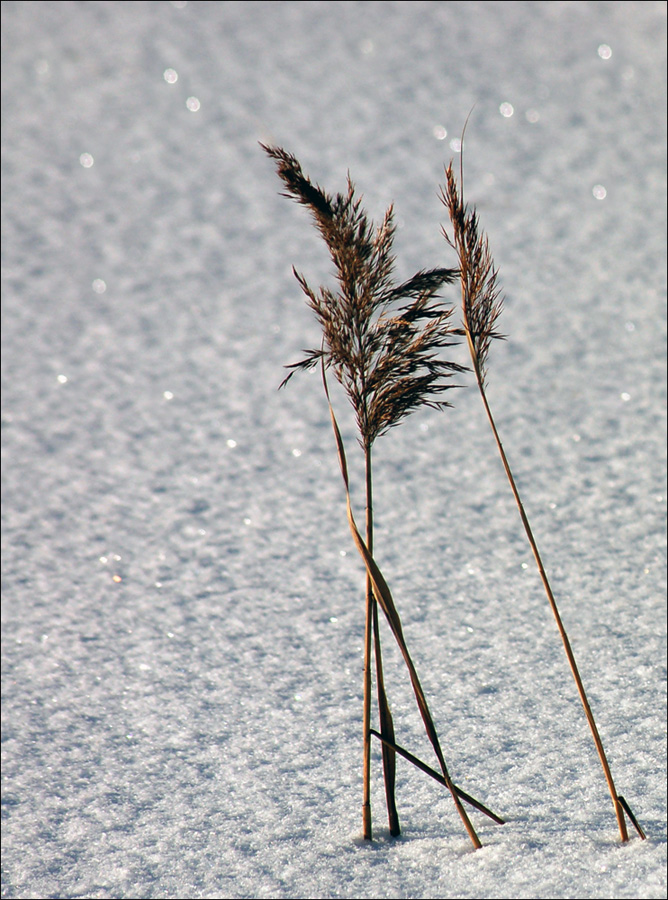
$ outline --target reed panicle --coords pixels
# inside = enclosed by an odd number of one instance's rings
[[[442,358],[442,351],[458,341],[450,320],[454,309],[439,304],[436,294],[443,285],[458,281],[458,270],[439,268],[419,271],[404,283],[396,284],[393,277],[395,260],[392,251],[396,227],[392,205],[377,228],[368,218],[349,175],[346,192],[330,195],[305,175],[296,157],[281,148],[261,145],[274,163],[285,188],[283,195],[306,207],[326,245],[334,265],[337,288],[312,288],[300,272],[292,270],[322,329],[321,346],[306,351],[302,360],[287,367],[290,371],[280,386],[284,386],[296,372],[320,367],[331,416],[346,493],[349,527],[366,568],[366,607],[363,727],[363,835],[372,838],[370,795],[370,749],[372,733],[381,740],[390,833],[399,835],[400,829],[394,794],[396,752],[408,759],[416,759],[397,744],[384,680],[377,607],[383,610],[406,664],[421,715],[440,764],[443,779],[475,847],[481,844],[461,803],[462,792],[452,784],[427,702],[405,642],[401,622],[391,594],[373,556],[373,505],[372,448],[374,441],[416,409],[424,406],[441,409],[450,405],[442,395],[454,386],[450,379],[466,367]],[[331,369],[352,403],[365,459],[366,486],[366,536],[362,538],[352,512],[345,450],[329,395],[327,373]],[[375,658],[380,734],[370,728],[372,654]],[[476,807],[490,814],[480,803]]]
[[[399,286],[392,281],[395,259],[391,253],[396,229],[392,205],[387,211],[381,225],[375,229],[363,209],[349,176],[346,192],[333,197],[305,176],[297,159],[282,148],[261,146],[276,161],[278,174],[286,188],[284,195],[307,207],[330,252],[339,288],[338,292],[322,286],[315,292],[299,272],[292,270],[322,328],[322,347],[306,351],[304,359],[288,367],[291,371],[280,386],[285,385],[297,370],[311,369],[323,361],[345,388],[356,414],[361,443],[366,446],[420,406],[442,408],[451,404],[435,398],[454,386],[447,382],[453,373],[463,371],[463,366],[439,358],[440,351],[456,342],[448,321],[454,311],[435,302],[436,293],[444,284],[457,282],[457,269],[435,269],[420,271]]]
[[[441,189],[441,200],[448,212],[452,233],[443,227],[442,231],[447,243],[457,252],[460,274],[462,322],[479,390],[486,413],[549,603],[554,616],[601,763],[616,814],[621,840],[628,841],[628,835],[624,813],[625,812],[643,840],[645,835],[624,798],[617,793],[603,746],[564,625],[559,612],[531,527],[493,417],[486,394],[487,360],[492,340],[505,337],[496,329],[503,305],[497,272],[486,236],[480,227],[477,212],[466,204],[463,197],[463,162],[461,162],[459,185],[450,162],[445,171],[445,184]]]
[[[456,251],[460,265],[460,276],[464,330],[469,346],[471,358],[478,382],[484,388],[486,377],[486,363],[492,340],[505,338],[495,327],[502,311],[503,300],[498,281],[498,272],[494,264],[487,236],[480,230],[477,212],[465,206],[450,164],[446,170],[446,185],[441,191],[441,199],[447,209],[453,228],[453,239],[443,227],[442,233],[449,245]]]

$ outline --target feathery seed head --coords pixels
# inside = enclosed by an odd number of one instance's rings
[[[452,238],[444,227],[441,231],[449,244],[458,254],[462,299],[462,310],[464,330],[468,340],[475,371],[482,387],[485,381],[487,357],[492,340],[505,338],[495,327],[502,310],[503,299],[498,282],[498,275],[486,235],[480,231],[476,209],[471,209],[465,204],[454,174],[451,161],[445,172],[446,182],[440,193],[440,198],[447,210],[452,227]]]
[[[297,158],[280,148],[260,145],[274,161],[288,196],[309,209],[317,228],[326,243],[335,268],[337,290],[321,287],[314,291],[298,271],[294,274],[321,326],[323,337],[321,348],[309,350],[301,361],[292,365],[282,387],[297,370],[309,370],[319,364],[332,368],[354,407],[362,443],[367,446],[421,405],[439,408],[451,405],[437,398],[453,386],[447,380],[466,367],[440,359],[439,351],[456,343],[456,333],[449,322],[453,310],[437,303],[436,294],[443,284],[456,282],[459,272],[452,269],[422,270],[398,286],[393,281],[394,258],[391,252],[396,228],[391,205],[377,228],[369,221],[348,175],[346,194],[330,195],[304,175]]]

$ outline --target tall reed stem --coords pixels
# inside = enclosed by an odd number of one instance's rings
[[[471,342],[469,337],[469,344],[472,354],[479,388],[483,403],[505,471],[513,493],[528,540],[551,608],[561,637],[571,671],[576,685],[601,763],[613,803],[622,842],[628,841],[628,835],[624,812],[617,793],[610,768],[569,640],[554,598],[530,524],[495,424],[480,375]]]
[[[363,677],[364,681],[363,706],[363,834],[364,840],[372,840],[372,827],[370,794],[371,746],[371,667],[373,612],[375,601],[373,594],[371,579],[367,572],[366,577],[366,606],[365,629],[364,664]],[[366,514],[366,536],[367,546],[373,543],[373,509],[371,459],[371,446],[365,446]]]
[[[463,325],[476,379],[486,413],[551,608],[560,634],[567,657],[603,769],[612,799],[622,842],[629,840],[624,813],[627,803],[617,793],[603,746],[584,688],[570,643],[555,601],[529,521],[497,430],[485,392],[485,375],[486,359],[492,339],[504,337],[495,329],[503,303],[497,280],[497,273],[486,236],[479,226],[476,210],[468,208],[463,199],[463,161],[460,161],[460,174],[459,187],[453,173],[452,162],[446,169],[446,185],[441,191],[441,199],[448,211],[453,230],[452,239],[443,228],[445,240],[457,253],[459,260]],[[643,839],[644,833],[630,812],[629,817]]]
[[[371,609],[376,670],[376,680],[380,727],[383,736],[393,742],[394,738],[393,722],[385,689],[382,661],[378,607],[369,573],[366,573],[366,588],[367,618]],[[390,834],[397,837],[401,832],[395,796],[396,762],[396,752],[389,744],[383,743],[381,752],[383,764],[385,789]],[[366,546],[373,555],[373,498],[371,444],[366,444],[365,449],[366,501]],[[369,767],[365,775],[365,797],[370,796],[370,759],[366,754],[366,740],[370,741],[370,712],[367,720],[365,717],[365,762],[369,761]]]

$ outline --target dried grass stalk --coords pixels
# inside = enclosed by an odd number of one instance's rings
[[[464,203],[463,192],[463,162],[458,186],[451,162],[445,172],[445,186],[441,188],[441,199],[448,212],[452,230],[452,237],[444,227],[443,234],[447,242],[456,252],[459,261],[463,326],[477,382],[484,407],[547,597],[554,616],[601,763],[613,803],[622,842],[629,840],[624,814],[625,809],[641,837],[646,837],[625,801],[617,793],[603,746],[564,625],[561,618],[532,530],[496,426],[486,395],[486,363],[492,340],[503,337],[497,330],[497,324],[502,308],[502,301],[497,272],[486,235],[480,229],[476,210]]]
[[[362,537],[355,522],[350,496],[348,472],[344,445],[331,402],[323,365],[323,379],[329,407],[332,424],[335,435],[341,470],[345,486],[348,521],[356,546],[364,562],[371,582],[374,595],[384,613],[399,647],[407,667],[419,710],[423,720],[427,734],[435,752],[440,765],[444,782],[450,791],[459,814],[476,849],[482,845],[459,798],[457,790],[451,780],[428,704],[404,638],[401,621],[388,585]]]
[[[375,440],[420,406],[440,409],[450,405],[440,397],[453,386],[449,379],[464,367],[441,358],[441,351],[456,342],[450,320],[453,310],[438,303],[435,297],[441,285],[457,281],[457,269],[425,269],[398,286],[393,280],[394,259],[392,250],[395,228],[392,206],[377,229],[369,222],[349,176],[346,192],[332,196],[310,181],[293,155],[280,148],[261,145],[274,161],[286,195],[307,208],[328,249],[335,268],[337,291],[324,287],[314,290],[297,270],[295,276],[322,328],[322,345],[306,352],[302,360],[292,365],[283,385],[297,372],[320,366],[329,403],[326,373],[331,369],[349,397],[354,410],[365,459],[366,483],[366,541],[356,527],[351,504],[344,446],[330,402],[330,410],[346,492],[349,526],[367,571],[363,727],[363,834],[369,840],[372,835],[370,800],[370,763],[371,655],[374,650],[386,794],[391,834],[399,834],[399,823],[394,796],[395,770],[394,730],[384,682],[377,605],[382,608],[408,668],[418,706],[457,809],[476,848],[481,844],[450,780],[429,708],[404,640],[401,623],[386,582],[373,559],[372,447]]]

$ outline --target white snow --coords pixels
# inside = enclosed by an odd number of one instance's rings
[[[665,4],[656,2],[413,2],[3,2],[3,358],[3,857],[2,896],[120,898],[657,898],[666,897],[665,720],[665,209]],[[507,298],[502,326],[509,340],[492,348],[489,395],[557,596],[616,780],[649,835],[621,846],[603,775],[475,388],[457,391],[454,410],[416,414],[377,443],[376,464],[376,553],[392,588],[455,782],[509,820],[502,828],[473,812],[484,848],[474,852],[446,790],[399,760],[398,797],[403,836],[387,834],[378,747],[374,747],[374,843],[361,841],[361,652],[363,636],[363,571],[349,534],[333,439],[319,378],[299,375],[279,394],[284,366],[319,339],[316,326],[291,273],[293,263],[315,284],[330,277],[330,262],[303,209],[277,195],[281,185],[257,141],[277,143],[298,155],[308,173],[331,192],[343,187],[348,169],[376,220],[393,200],[399,221],[397,277],[455,261],[438,231],[446,216],[436,193],[472,106],[465,147],[465,187],[488,233]],[[400,744],[434,764],[401,662],[386,632],[386,677]],[[334,398],[349,449],[355,500],[360,514],[361,467],[346,400]]]

